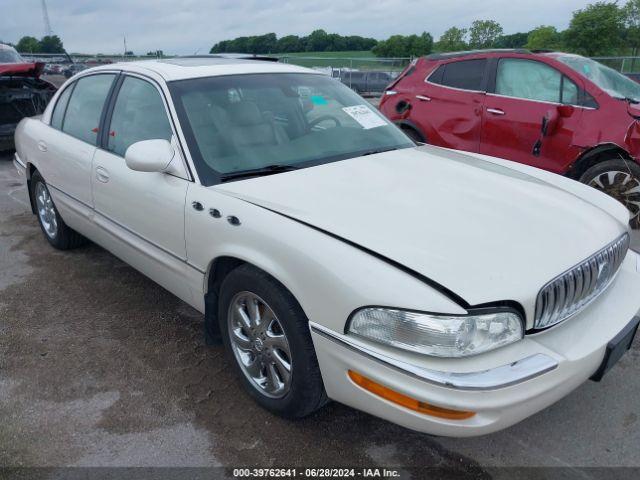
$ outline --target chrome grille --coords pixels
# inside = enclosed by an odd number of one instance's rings
[[[536,305],[534,328],[539,329],[546,328],[561,322],[582,309],[604,291],[616,274],[628,250],[630,241],[630,236],[626,233],[601,250],[568,271],[555,278],[542,288],[538,294]]]

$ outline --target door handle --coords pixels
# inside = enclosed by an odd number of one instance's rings
[[[495,108],[487,108],[487,110],[486,111],[495,115],[505,115],[505,113],[503,110]]]
[[[107,170],[100,166],[96,168],[96,179],[101,182],[106,184],[109,180],[109,174]]]
[[[431,98],[426,96],[420,95],[416,95],[416,97],[415,98],[421,101],[431,101]]]
[[[42,140],[37,143],[37,148],[42,152],[47,152],[47,144],[43,141]]]

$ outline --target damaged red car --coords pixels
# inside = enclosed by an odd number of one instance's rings
[[[614,70],[586,57],[556,52],[533,52],[525,50],[496,50],[436,54],[417,59],[387,88],[380,104],[380,110],[416,141],[508,159],[564,175],[604,191],[624,204],[630,212],[630,225],[637,229],[640,225],[640,85]]]
[[[0,151],[12,149],[14,145],[13,137],[16,126],[22,118],[41,114],[57,89],[54,85],[40,78],[44,67],[44,63],[33,63],[27,62],[17,53],[15,49],[7,45],[0,44]]]

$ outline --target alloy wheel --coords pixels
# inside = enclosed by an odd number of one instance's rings
[[[634,219],[640,216],[640,180],[629,172],[611,170],[600,174],[590,181],[589,185],[606,193],[620,202],[627,207],[630,212],[631,218]]]
[[[58,229],[55,207],[47,188],[41,181],[36,186],[36,205],[39,219],[46,234],[52,239],[56,237]]]
[[[271,398],[280,398],[285,396],[291,388],[292,360],[289,343],[285,332],[275,313],[264,300],[254,293],[245,291],[237,294],[231,300],[227,317],[229,337],[233,353],[244,375],[261,394]]]

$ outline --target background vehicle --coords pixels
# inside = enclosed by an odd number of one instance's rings
[[[381,92],[393,80],[393,76],[390,73],[381,71],[356,71],[347,69],[343,69],[336,72],[340,81],[351,88],[358,93]]]
[[[565,175],[606,192],[624,204],[630,210],[632,227],[640,227],[640,93],[640,85],[621,74],[592,60],[583,57],[555,52],[535,53],[524,50],[495,50],[431,55],[414,61],[388,89],[381,102],[380,110],[417,141],[504,158]]]
[[[75,63],[74,63],[69,66],[62,72],[67,79],[80,72],[88,68],[86,65]]]
[[[12,149],[14,144],[13,137],[18,122],[23,118],[39,114],[43,112],[48,102],[55,92],[57,87],[39,78],[44,68],[44,63],[29,63],[24,61],[12,47],[0,43],[0,151]]]

